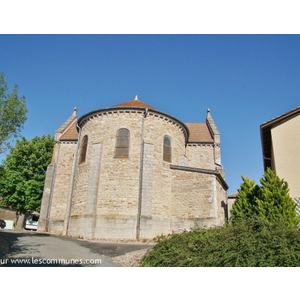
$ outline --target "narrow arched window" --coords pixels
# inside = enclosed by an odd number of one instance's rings
[[[126,129],[120,129],[117,133],[117,138],[115,152],[115,157],[128,157],[129,155],[129,144],[130,134],[128,130]]]
[[[85,135],[82,140],[82,142],[80,154],[79,163],[82,163],[86,161],[87,146],[88,144],[88,137],[89,136]]]
[[[171,153],[172,152],[171,149],[171,141],[169,137],[165,136],[164,138],[163,145],[163,160],[167,162],[170,162],[171,163],[172,156]]]

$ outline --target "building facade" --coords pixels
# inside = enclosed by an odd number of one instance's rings
[[[300,175],[300,161],[299,157],[300,149],[300,107],[298,107],[262,124],[260,128],[263,155],[264,169],[271,168],[278,177],[288,182],[291,198],[300,198],[300,185],[299,181]]]
[[[225,179],[225,173],[221,163],[220,134],[208,110],[205,123],[185,123],[140,101],[136,99],[107,108],[93,111],[84,115],[78,119],[76,108],[71,116],[56,132],[52,161],[47,170],[38,229],[39,231],[92,239],[150,239],[162,234],[168,234],[174,231],[189,230],[197,222],[199,226],[209,226],[220,225],[224,222],[227,185]]]

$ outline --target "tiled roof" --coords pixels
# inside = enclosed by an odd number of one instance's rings
[[[189,142],[212,142],[214,141],[208,127],[206,123],[185,123],[185,124],[188,128],[190,133],[189,138]]]
[[[137,99],[133,99],[135,100],[131,100],[120,104],[118,104],[111,107],[138,107],[147,108],[156,109],[152,107],[141,101]]]
[[[73,128],[69,131],[72,132],[72,135],[68,134],[67,133],[71,127],[75,126],[75,130],[78,131],[76,130],[77,112],[77,108],[75,107],[73,112],[71,116],[60,126],[60,128],[55,131],[55,140],[56,142],[60,140],[66,133],[68,138],[68,139],[77,140],[77,137],[75,131],[74,133],[74,128]],[[66,139],[65,137],[64,139]]]
[[[76,126],[76,120],[74,120],[74,121],[68,129],[61,135],[60,140],[78,140],[78,132]]]
[[[228,198],[235,198],[240,194],[237,192],[234,193],[230,194],[229,193]]]

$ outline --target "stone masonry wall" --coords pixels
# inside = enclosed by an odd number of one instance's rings
[[[88,142],[86,162],[77,165],[72,203],[71,218],[69,233],[71,235],[80,235],[86,237],[90,237],[91,233],[88,227],[92,225],[92,220],[90,215],[93,211],[88,211],[86,203],[93,197],[93,202],[95,218],[94,230],[93,237],[106,237],[109,232],[113,235],[115,225],[112,223],[109,230],[107,230],[108,219],[136,219],[138,203],[139,173],[140,149],[140,136],[142,120],[142,114],[133,114],[128,123],[128,113],[117,113],[113,114],[105,114],[95,117],[83,126],[81,134],[81,138],[88,134]],[[115,158],[115,147],[117,131],[122,128],[129,129],[130,135],[129,158]],[[92,157],[91,148],[97,143],[101,143],[101,151],[97,165],[101,164],[101,169],[99,166],[98,189],[94,188],[92,192],[89,186],[89,170],[95,167]],[[134,223],[130,231],[135,232]]]
[[[92,197],[96,205],[96,219],[94,237],[112,236],[116,235],[135,237],[139,189],[140,159],[142,122],[143,116],[142,112],[121,112],[105,113],[94,117],[82,126],[81,138],[88,134],[87,158],[85,163],[77,164],[75,179],[69,234],[79,233],[82,237],[89,235],[85,225],[90,219],[86,210],[86,200]],[[170,137],[172,145],[172,162],[179,163],[180,156],[185,155],[185,137],[180,127],[176,124],[153,114],[148,114],[144,122],[144,159],[142,216],[170,218],[171,192],[171,180],[169,163],[163,162],[163,140],[166,135]],[[101,143],[101,164],[97,196],[88,190],[88,173],[92,165],[91,148],[94,143]],[[129,158],[114,158],[117,131],[122,128],[127,128],[130,134]],[[120,234],[120,225],[123,229]],[[110,224],[108,229],[106,224]]]
[[[71,184],[73,163],[75,154],[76,153],[77,143],[73,142],[62,142],[59,147],[58,160],[56,169],[54,175],[55,182],[54,183],[52,196],[51,201],[50,221],[50,226],[49,231],[56,233],[62,233],[64,222],[67,212],[67,204],[69,200]]]
[[[171,213],[173,218],[210,218],[215,216],[214,206],[213,204],[215,200],[214,187],[215,175],[211,175],[193,172],[189,172],[177,170],[173,170],[172,179],[172,208]]]
[[[105,111],[90,115],[82,126],[79,144],[79,152],[75,163],[74,184],[71,190],[71,179],[73,160],[76,150],[76,144],[61,144],[52,200],[50,232],[62,233],[64,225],[67,235],[88,238],[136,239],[136,232],[140,183],[141,138],[144,110],[125,109]],[[213,144],[186,145],[186,139],[184,129],[180,123],[173,119],[155,112],[149,112],[144,119],[144,142],[140,238],[152,238],[158,235],[191,228],[196,220],[201,225],[216,225],[223,221],[223,217],[220,203],[226,193],[217,179],[215,174],[207,174],[171,169],[169,165],[182,165],[190,167],[215,170]],[[129,154],[128,158],[115,157],[116,136],[118,131],[123,128],[127,129],[130,133]],[[172,159],[171,163],[163,161],[163,141],[165,136],[170,137],[172,150]],[[79,163],[82,140],[85,135],[89,136],[85,163]],[[67,225],[69,209],[67,201],[71,200],[70,220]]]
[[[209,169],[213,170],[215,169],[214,158],[214,153],[213,144],[188,144],[186,152],[187,158],[188,161],[187,166],[205,169]]]
[[[224,191],[215,174],[208,174],[178,170],[172,170],[172,217],[173,221],[172,230],[176,231],[182,228],[188,229],[185,224],[190,220],[189,225],[195,222],[202,226],[205,225],[209,226],[212,225],[221,225],[225,219],[224,210],[221,206],[220,195],[221,190]]]
[[[153,189],[153,169],[154,149],[154,145],[150,144],[145,144],[144,147],[143,168],[142,194],[142,198],[141,215],[146,216],[152,216],[152,211]]]
[[[171,190],[172,182],[170,164],[180,164],[180,160],[182,156],[185,156],[185,137],[180,127],[164,118],[154,115],[147,116],[145,124],[145,142],[153,143],[153,180],[152,184],[153,188],[152,195],[152,217],[157,220],[165,218],[169,220],[171,216],[171,208],[172,194]],[[163,161],[163,140],[166,135],[171,139],[172,155],[172,161],[171,163]],[[161,226],[165,227],[165,224]],[[159,231],[158,227],[157,231]]]

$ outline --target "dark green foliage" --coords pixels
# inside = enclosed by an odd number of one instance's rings
[[[231,212],[231,218],[232,220],[239,219],[243,219],[246,217],[250,217],[252,216],[254,211],[255,211],[256,201],[259,191],[259,186],[255,184],[255,180],[251,180],[247,177],[242,176],[243,182],[238,190],[239,193],[236,200],[233,205]]]
[[[201,228],[197,228],[190,232],[179,234],[174,234],[170,238],[166,238],[159,242],[153,249],[149,250],[142,260],[142,265],[150,267],[285,267],[300,266],[300,233],[295,227],[289,226],[282,222],[272,224],[264,219],[260,218],[248,218],[225,226],[208,229]]]
[[[1,183],[4,179],[5,181],[5,168],[2,166],[0,166],[0,181]]]
[[[8,86],[5,80],[4,73],[0,73],[0,153],[4,152],[11,147],[10,140],[18,138],[24,123],[27,119],[26,116],[27,110],[25,102],[25,97],[18,97],[18,87],[19,86],[15,85],[11,93],[9,93]]]
[[[264,175],[260,180],[262,186],[261,186],[258,198],[256,199],[257,207],[257,212],[261,217],[266,219],[273,223],[280,221],[285,222],[289,224],[298,225],[300,221],[300,217],[297,216],[296,211],[296,204],[293,199],[289,195],[289,190],[287,181],[282,180],[271,171],[271,169],[267,169]]]
[[[5,173],[0,182],[0,193],[3,198],[0,204],[21,210],[25,210],[30,209],[38,211],[40,210],[41,201],[43,190],[46,170],[51,160],[54,143],[52,138],[49,134],[48,136],[36,137],[29,141],[27,141],[23,136],[22,140],[17,141],[16,147],[12,149],[4,162],[4,167]]]
[[[267,220],[272,223],[280,221],[296,226],[300,223],[300,218],[296,214],[296,205],[293,199],[289,195],[288,183],[276,176],[271,169],[268,169],[260,180],[261,186],[256,185],[254,180],[250,181],[247,177],[242,176],[243,182],[238,190],[239,194],[231,210],[231,221],[234,222],[240,219],[242,219],[256,215]]]

